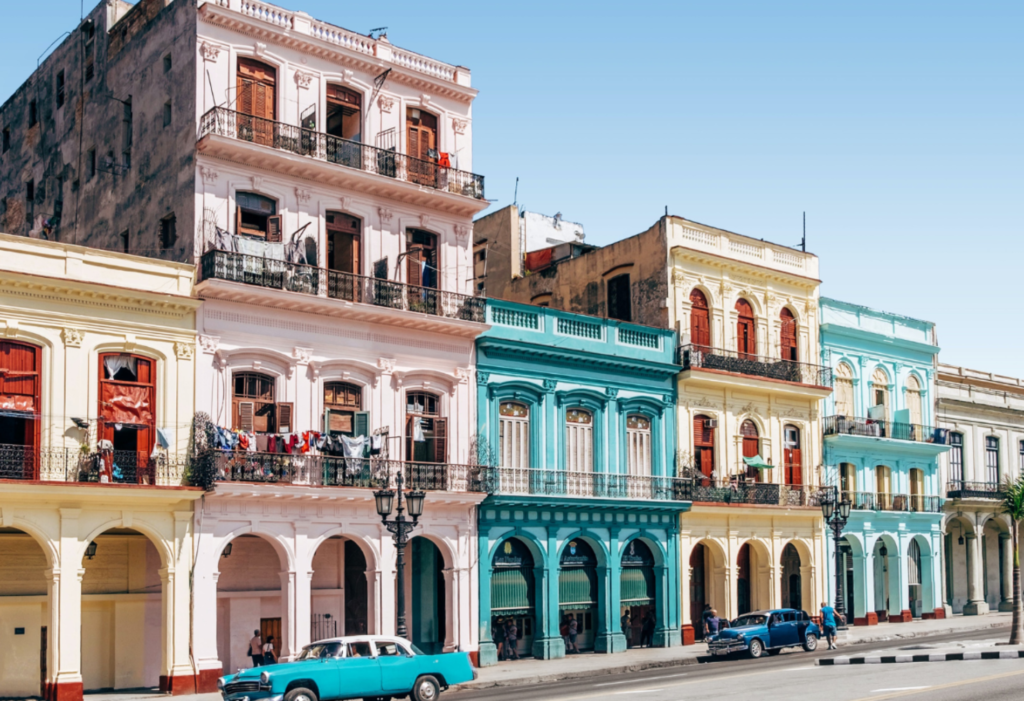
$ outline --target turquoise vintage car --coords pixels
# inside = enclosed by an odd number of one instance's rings
[[[773,609],[775,610],[753,612],[739,617],[718,634],[710,637],[708,643],[709,652],[714,655],[726,655],[738,652],[745,652],[752,658],[761,658],[765,653],[776,654],[788,647],[800,647],[809,652],[816,650],[820,629],[806,612],[794,609]]]
[[[223,677],[217,683],[225,701],[332,701],[336,699],[362,699],[379,701],[408,696],[414,701],[436,701],[441,691],[474,678],[474,673],[467,653],[424,654],[406,639],[383,636],[351,636],[318,641],[305,647],[295,661],[241,670],[236,674]]]

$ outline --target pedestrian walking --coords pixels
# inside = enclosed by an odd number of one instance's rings
[[[517,645],[518,637],[518,630],[514,619],[508,619],[506,643],[507,656],[515,660],[519,660]]]
[[[262,666],[264,662],[263,657],[263,641],[259,630],[254,630],[254,636],[249,642],[249,655],[252,661],[253,667],[257,667]]]
[[[263,665],[277,664],[277,657],[274,644],[274,636],[268,635],[267,639],[262,648],[263,658]]]
[[[704,610],[701,615],[701,628],[702,638],[706,639],[708,635],[707,619],[711,614],[712,608],[710,604],[705,604]]]
[[[709,611],[710,615],[705,618],[705,639],[711,636],[718,634],[722,626],[722,620],[718,617],[716,608]]]
[[[630,612],[628,608],[620,618],[620,626],[625,639],[625,645],[628,650],[631,647],[632,633],[632,626]]]
[[[503,617],[498,617],[493,626],[492,639],[497,649],[497,656],[499,661],[503,661],[504,659],[505,636],[504,621]]]
[[[648,647],[653,647],[653,637],[656,624],[655,616],[653,610],[649,610],[644,618],[641,631],[641,648],[645,645]]]
[[[574,654],[579,654],[580,652],[577,644],[578,628],[578,623],[573,613],[569,613],[569,618],[567,623],[568,627],[568,639],[570,651]]]
[[[837,632],[836,615],[845,623],[845,618],[836,612],[833,607],[823,603],[821,607],[821,612],[822,628],[828,644],[828,649],[832,650],[837,649],[836,638],[837,640]]]

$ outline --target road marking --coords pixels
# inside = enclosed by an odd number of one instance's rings
[[[619,695],[639,693],[646,693],[662,691],[662,688],[657,688],[655,689],[648,689],[634,690],[618,692],[614,692],[610,695]]]
[[[868,696],[854,701],[882,701],[886,699],[890,699],[914,695],[921,693],[926,689],[934,691],[994,680],[1014,676],[1018,676],[1024,674],[1024,670],[1023,670],[982,677],[962,680],[941,685],[926,687],[922,689],[903,691],[899,691],[882,696]]]
[[[640,684],[656,680],[676,678],[687,676],[687,674],[677,674],[673,675],[666,675],[629,680],[605,683],[597,684],[592,685],[595,687],[601,687],[626,684]]]
[[[913,687],[908,687],[886,688],[874,690],[870,693],[894,692],[901,691],[922,690],[927,689],[932,687],[928,686],[911,686]]]

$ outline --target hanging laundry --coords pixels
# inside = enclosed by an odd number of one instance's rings
[[[257,448],[258,452],[268,452],[269,435],[264,434],[260,434],[256,436],[256,440]]]
[[[367,437],[363,436],[355,438],[350,438],[342,435],[341,439],[344,446],[345,461],[346,465],[346,474],[350,476],[361,474],[363,467],[363,460],[365,449],[368,443]]]
[[[378,455],[382,452],[383,442],[383,436],[379,434],[371,436],[370,455]]]
[[[166,450],[169,449],[171,441],[172,429],[168,428],[158,428],[156,430],[157,444],[162,448]]]
[[[422,425],[422,418],[418,418],[414,420],[414,442],[426,442],[427,440],[424,433]]]
[[[449,154],[445,152],[439,152],[438,164],[439,166],[447,168],[451,167],[450,159],[449,158]]]
[[[100,451],[113,451],[114,447],[112,441],[104,439],[99,441],[96,448]]]

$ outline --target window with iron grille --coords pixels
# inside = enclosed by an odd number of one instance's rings
[[[530,468],[529,432],[530,424],[530,414],[528,405],[517,402],[506,401],[499,404],[499,434],[500,466],[512,468]]]
[[[949,435],[950,445],[949,459],[950,467],[950,480],[953,482],[963,482],[963,434],[954,432]]]
[[[990,483],[998,483],[999,479],[999,438],[989,435],[986,439],[986,480]]]

